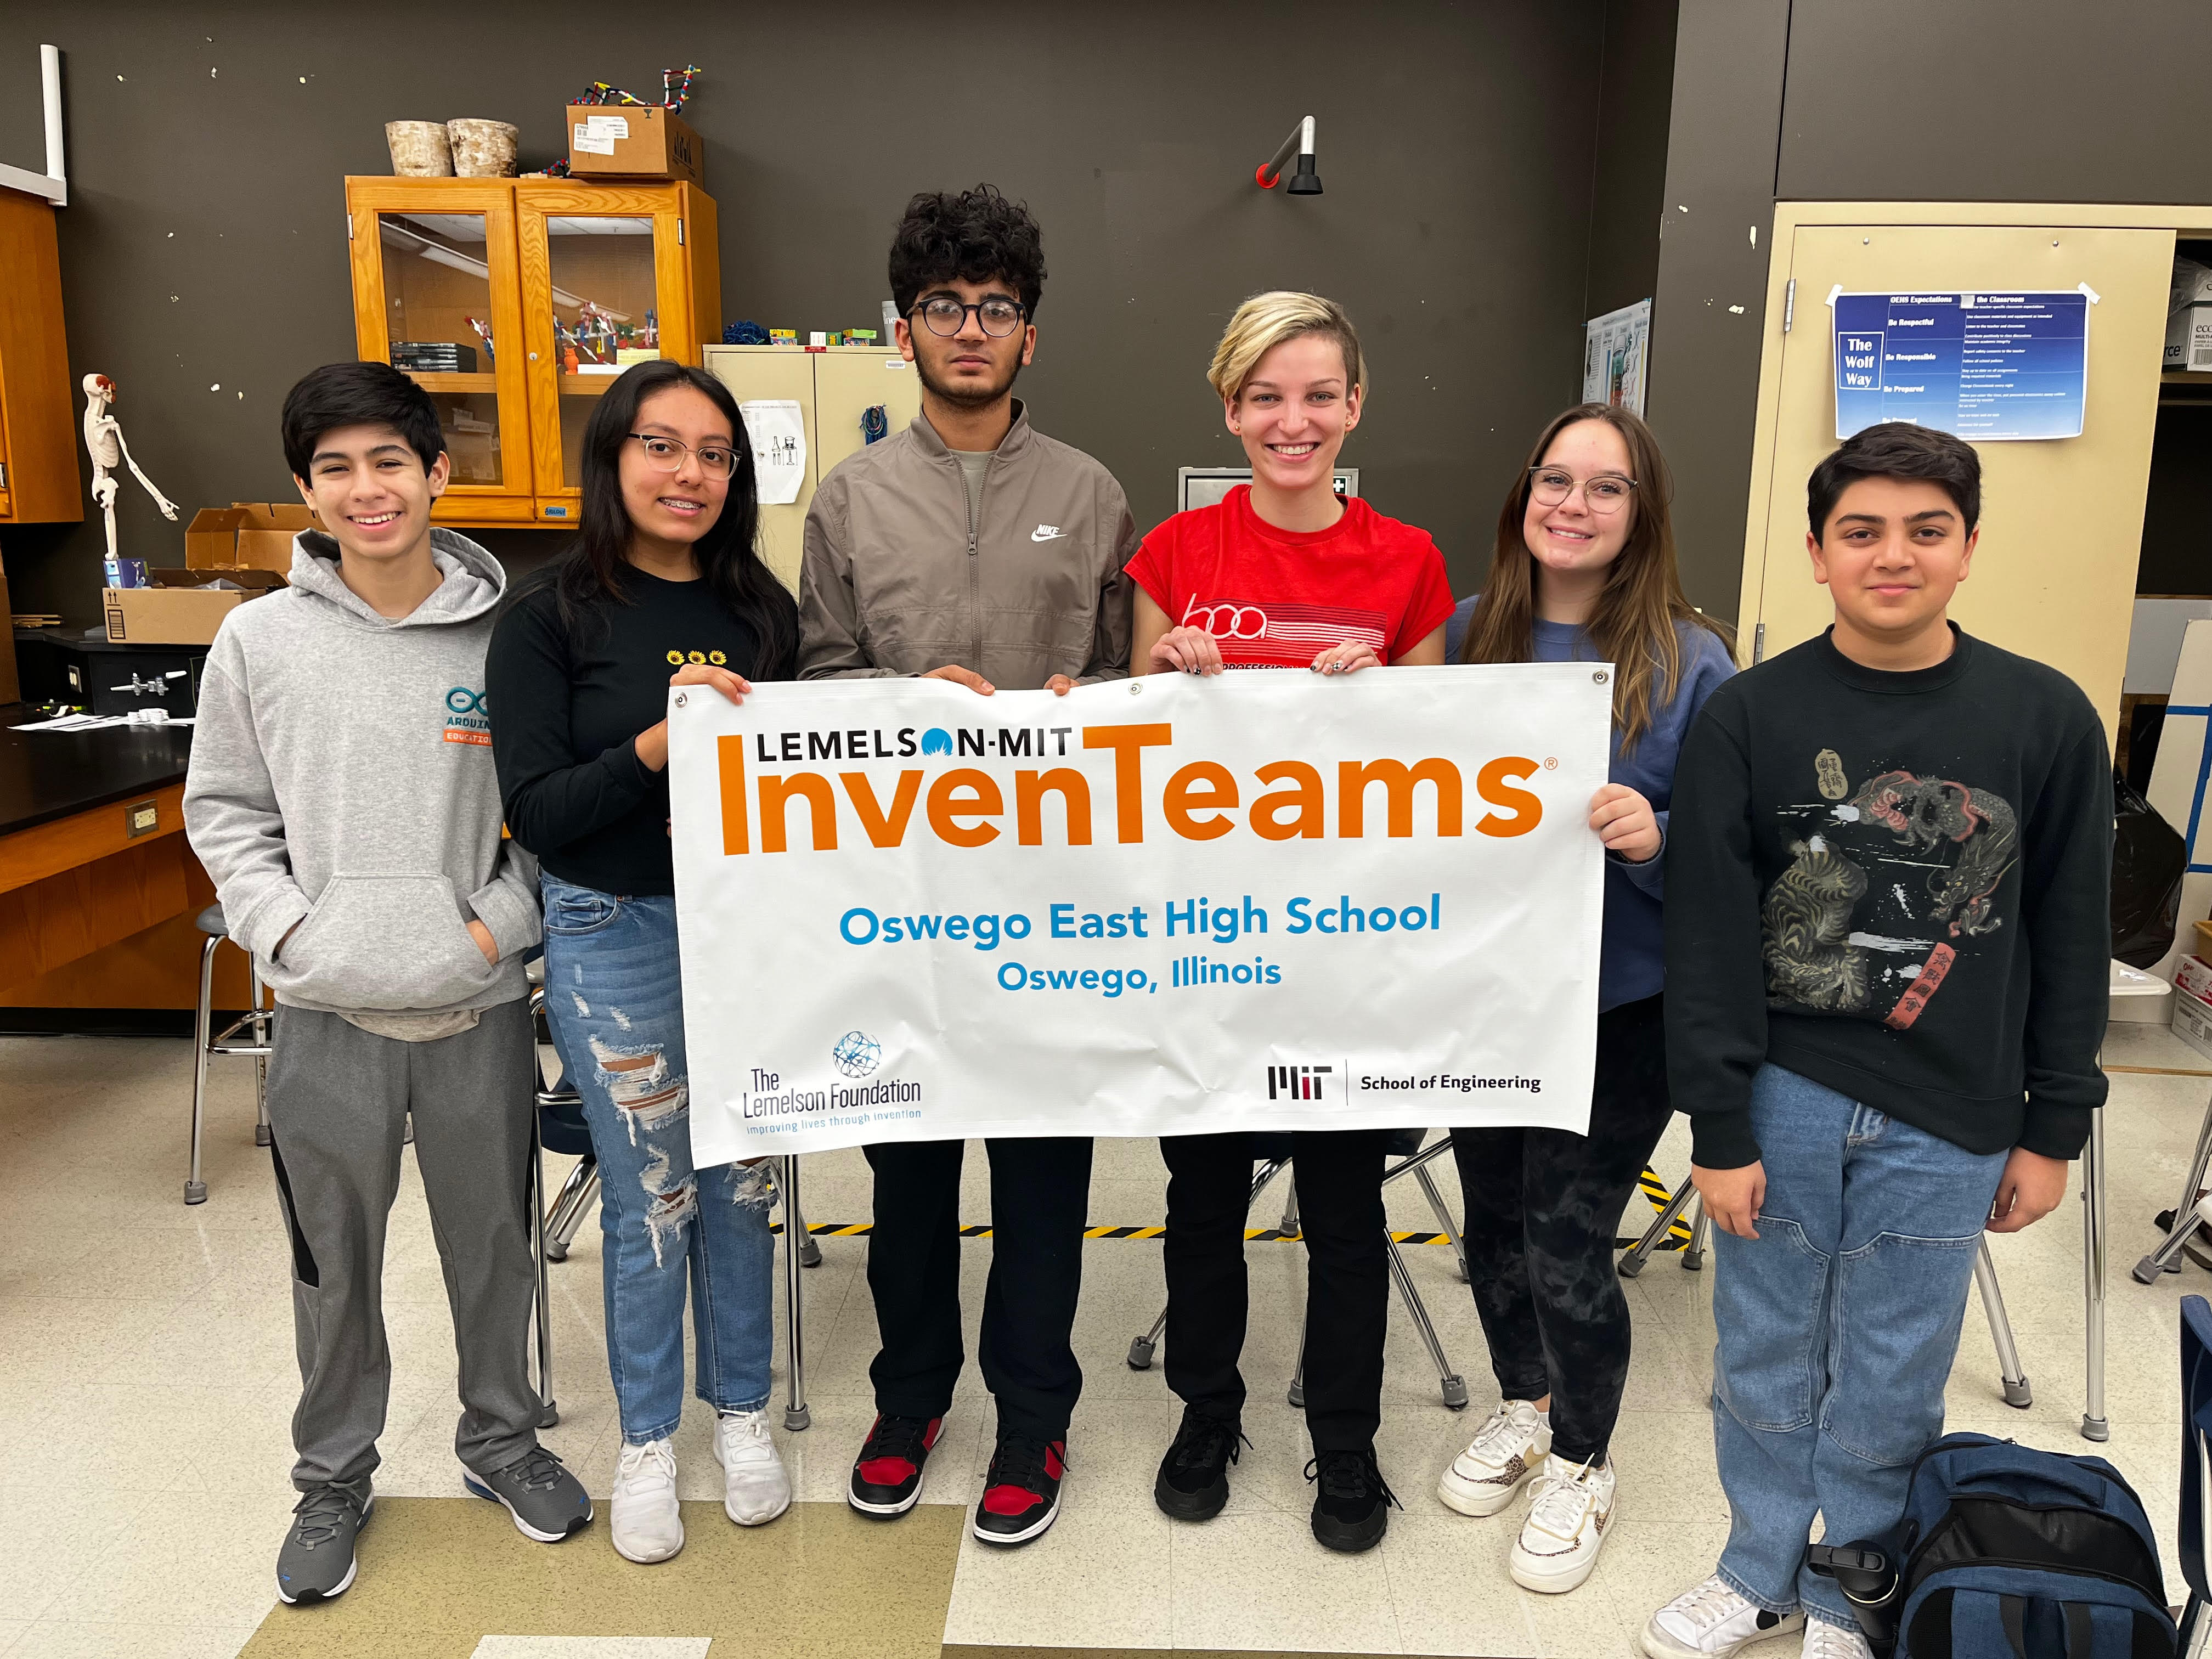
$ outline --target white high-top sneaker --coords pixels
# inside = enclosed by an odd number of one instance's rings
[[[1555,1455],[1548,1456],[1532,1492],[1533,1504],[1509,1557],[1509,1573],[1520,1587],[1540,1594],[1561,1594],[1578,1587],[1591,1573],[1616,1510],[1616,1478],[1610,1462],[1601,1465],[1569,1463]]]
[[[732,1522],[744,1526],[760,1526],[775,1519],[787,1509],[792,1500],[791,1480],[769,1435],[765,1412],[724,1413],[718,1417],[714,1453],[726,1472],[726,1512]]]
[[[1807,1620],[1801,1659],[1873,1659],[1871,1647],[1860,1632],[1816,1620]]]
[[[1664,1606],[1651,1617],[1639,1638],[1642,1650],[1650,1659],[1723,1659],[1753,1644],[1797,1630],[1806,1623],[1802,1613],[1778,1615],[1744,1599],[1716,1574]]]
[[[685,1539],[676,1491],[676,1462],[671,1440],[665,1437],[641,1444],[625,1443],[621,1449],[612,1492],[610,1525],[611,1541],[617,1553],[632,1562],[647,1565],[665,1561],[680,1552]]]
[[[1551,1436],[1532,1401],[1516,1401],[1501,1403],[1438,1480],[1437,1497],[1448,1507],[1464,1515],[1479,1517],[1496,1513],[1511,1504],[1523,1484],[1541,1467],[1550,1449]]]

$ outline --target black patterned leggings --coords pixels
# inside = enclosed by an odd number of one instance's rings
[[[1536,1400],[1550,1393],[1553,1452],[1571,1462],[1603,1458],[1620,1407],[1631,1355],[1630,1310],[1615,1267],[1614,1239],[1627,1202],[1670,1117],[1661,994],[1599,1015],[1589,1136],[1540,1128],[1459,1129],[1453,1137],[1465,1203],[1465,1241],[1474,1302],[1487,1338],[1494,1372],[1504,1399]]]

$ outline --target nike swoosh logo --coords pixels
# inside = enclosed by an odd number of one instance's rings
[[[1056,527],[1040,525],[1032,533],[1031,538],[1033,542],[1041,543],[1052,539],[1063,538],[1066,532]]]

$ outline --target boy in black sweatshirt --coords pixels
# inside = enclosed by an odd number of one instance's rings
[[[1978,538],[1979,461],[1966,442],[1935,430],[1888,422],[1861,431],[1821,463],[1808,482],[1809,553],[1836,608],[1832,629],[1717,690],[1680,753],[1667,861],[1668,1051],[1673,1097],[1692,1115],[1693,1179],[1717,1231],[1715,1426],[1718,1463],[1734,1524],[1717,1574],[1655,1613],[1642,1638],[1652,1659],[1710,1659],[1808,1620],[1804,1653],[1840,1659],[1868,1653],[1840,1588],[1803,1565],[1814,1515],[1837,1543],[1881,1532],[1901,1514],[1911,1463],[1942,1431],[1943,1397],[1982,1231],[2018,1231],[2057,1207],[2106,1086],[2096,1059],[2106,1014],[2112,783],[2101,721],[2078,687],[2057,672],[1965,635],[1946,616]]]

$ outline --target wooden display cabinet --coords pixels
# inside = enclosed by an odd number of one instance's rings
[[[59,276],[55,208],[44,199],[0,186],[0,527],[28,523],[81,521],[84,515],[84,491],[76,457],[76,398],[68,362]]]
[[[599,397],[638,352],[699,363],[702,342],[720,336],[720,315],[714,203],[685,182],[597,185],[570,180],[352,178],[346,180],[357,347],[362,359],[392,362],[394,345],[446,348],[462,365],[407,369],[437,402],[454,471],[433,519],[454,527],[571,526],[579,519],[581,434]]]

